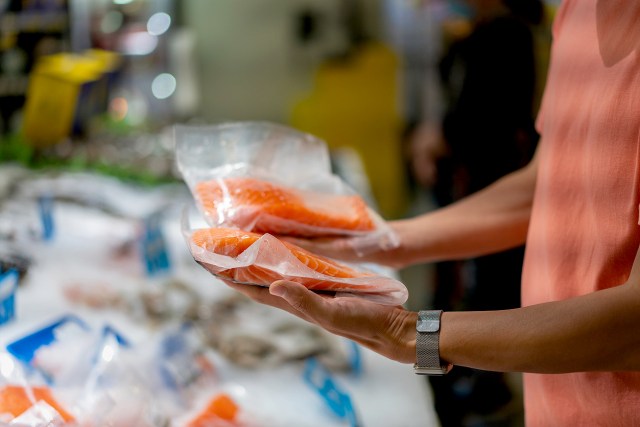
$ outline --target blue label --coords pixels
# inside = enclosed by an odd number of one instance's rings
[[[7,350],[17,359],[28,365],[31,363],[36,352],[40,347],[48,345],[56,340],[55,333],[56,329],[70,322],[75,323],[85,330],[89,330],[88,325],[81,319],[72,315],[67,315],[54,322],[39,329],[34,332],[7,345]]]
[[[329,409],[337,416],[348,421],[351,427],[357,427],[359,423],[349,395],[340,388],[333,379],[330,373],[314,358],[308,358],[305,366],[304,377],[305,381],[319,394]]]
[[[53,238],[55,231],[55,225],[53,217],[53,199],[50,195],[46,195],[38,197],[38,204],[39,214],[41,222],[42,228],[42,237],[44,241],[49,241]]]
[[[19,272],[15,269],[10,269],[0,274],[0,325],[7,323],[15,318],[15,296],[19,280]]]
[[[159,215],[152,215],[144,221],[144,228],[140,243],[143,260],[146,272],[150,276],[155,276],[168,273],[171,269],[171,264],[165,238],[163,234],[161,220]]]

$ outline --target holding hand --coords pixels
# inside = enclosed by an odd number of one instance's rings
[[[355,263],[375,263],[394,268],[401,268],[410,264],[411,260],[405,256],[407,244],[410,240],[409,235],[415,234],[415,230],[409,223],[407,219],[386,222],[397,238],[396,244],[388,247],[378,244],[366,246],[361,237],[332,237],[310,238],[298,238],[283,236],[278,237],[316,254],[343,261]]]
[[[398,306],[381,305],[358,298],[344,297],[335,298],[331,296],[314,293],[299,283],[287,281],[277,281],[271,284],[269,288],[237,284],[225,281],[230,287],[258,302],[282,309],[333,333],[350,339],[390,359],[405,363],[414,363],[416,359],[415,348],[415,333],[417,314]]]

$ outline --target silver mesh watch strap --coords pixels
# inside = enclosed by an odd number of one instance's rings
[[[452,367],[446,363],[443,367],[440,359],[439,350],[440,318],[443,310],[428,310],[419,312],[416,328],[416,363],[414,367],[415,374],[432,375],[442,375],[447,373]]]

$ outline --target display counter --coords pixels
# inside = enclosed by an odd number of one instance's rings
[[[19,286],[15,294],[15,317],[0,327],[0,386],[48,387],[78,423],[86,425],[193,426],[197,425],[288,426],[430,426],[438,424],[427,379],[414,375],[411,366],[396,363],[344,339],[329,334],[282,311],[244,299],[193,262],[180,230],[180,214],[190,195],[181,184],[146,189],[90,174],[33,174],[27,171],[12,171],[13,184],[6,186],[0,207],[0,229],[3,257],[23,260]],[[230,396],[238,412],[236,417],[207,424],[192,424],[214,396]],[[354,415],[340,415],[314,388],[311,378],[320,372],[342,396],[347,396]],[[33,332],[66,319],[45,339],[26,341]],[[3,166],[0,173],[9,176]]]

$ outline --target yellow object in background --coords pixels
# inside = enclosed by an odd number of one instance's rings
[[[83,56],[96,62],[102,74],[101,79],[101,83],[97,88],[103,92],[96,94],[99,104],[97,108],[101,111],[98,112],[104,112],[108,109],[109,95],[115,86],[115,82],[121,69],[122,61],[122,57],[117,53],[100,49],[88,49]]]
[[[81,55],[62,53],[43,57],[38,62],[31,73],[25,108],[23,131],[26,140],[35,146],[44,146],[54,144],[75,133],[83,133],[91,117],[101,111],[106,104],[107,90],[107,73],[113,70],[115,59],[107,55]]]
[[[402,122],[399,109],[399,59],[393,51],[382,44],[372,43],[361,46],[353,56],[342,61],[333,61],[323,64],[317,72],[315,86],[311,94],[294,106],[291,119],[292,126],[324,139],[331,150],[343,147],[351,147],[357,151],[363,161],[372,191],[381,214],[387,219],[398,218],[404,214],[408,203],[408,195],[401,144]]]

